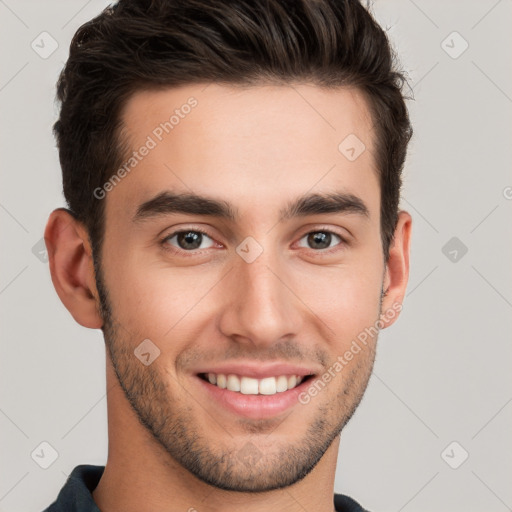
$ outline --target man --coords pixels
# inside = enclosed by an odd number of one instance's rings
[[[410,215],[398,209],[402,170],[411,129],[401,90],[403,78],[394,68],[387,36],[357,0],[248,1],[208,0],[122,0],[77,31],[57,89],[62,111],[56,125],[67,208],[52,211],[45,232],[52,279],[59,297],[79,324],[103,331],[107,350],[108,458],[106,466],[78,465],[49,511],[261,511],[274,510],[327,512],[364,510],[354,499],[333,493],[340,433],[362,398],[372,371],[378,331],[394,323],[400,311],[409,273]]]

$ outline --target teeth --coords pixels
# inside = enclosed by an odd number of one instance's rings
[[[218,374],[216,377],[216,384],[219,388],[224,389],[227,387],[227,380],[225,375],[223,374]]]
[[[253,378],[247,377],[242,377],[240,383],[240,392],[243,394],[258,394],[259,388],[258,384],[258,380]]]
[[[208,373],[204,375],[210,383],[222,389],[226,389],[248,395],[272,395],[292,389],[297,386],[303,381],[304,377],[293,375],[289,376],[283,375],[275,377],[269,377],[258,379],[244,376],[240,377],[234,374],[227,375],[223,374]]]
[[[264,378],[260,380],[259,385],[259,393],[261,394],[268,395],[272,395],[276,393],[277,391],[277,386],[275,377],[267,377],[269,378]]]
[[[278,392],[282,392],[287,390],[288,388],[288,378],[285,376],[279,376],[276,380],[276,391]]]
[[[239,392],[241,388],[240,379],[235,375],[231,374],[227,376],[227,389],[231,391]]]

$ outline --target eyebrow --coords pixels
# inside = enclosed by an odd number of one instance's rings
[[[238,209],[225,201],[189,193],[175,193],[168,191],[164,191],[140,205],[137,209],[133,219],[135,223],[152,218],[156,218],[173,214],[184,214],[205,216],[219,218],[235,222],[239,217]],[[296,217],[302,217],[310,215],[335,213],[354,214],[369,217],[369,210],[363,201],[358,197],[348,193],[337,192],[325,194],[306,194],[290,202],[280,210],[279,222],[285,220]]]

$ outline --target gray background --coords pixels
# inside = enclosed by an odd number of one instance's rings
[[[398,323],[381,334],[374,374],[360,408],[343,433],[335,489],[350,495],[374,511],[512,511],[512,390],[511,367],[512,251],[511,222],[512,198],[512,70],[511,0],[474,1],[378,0],[373,5],[378,21],[387,29],[409,75],[415,98],[409,105],[415,131],[406,166],[403,206],[413,215],[412,269],[404,309]],[[63,204],[58,159],[51,130],[57,111],[54,101],[54,85],[74,31],[108,4],[104,1],[28,1],[0,0],[0,42],[1,164],[0,219],[2,234],[0,285],[1,328],[0,385],[0,429],[1,435],[0,512],[39,511],[53,501],[72,468],[80,463],[105,464],[107,451],[107,434],[103,340],[101,330],[88,330],[76,324],[55,293],[40,244],[49,211]],[[48,470],[37,465],[46,462],[30,455],[46,440],[59,454]],[[49,52],[52,43],[45,31],[59,44],[57,50],[45,59],[39,53]]]

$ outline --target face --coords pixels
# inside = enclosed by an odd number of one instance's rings
[[[375,326],[382,312],[381,295],[385,285],[386,269],[380,236],[380,189],[373,155],[374,135],[366,103],[357,90],[339,89],[327,91],[313,86],[260,86],[243,89],[212,84],[138,93],[129,100],[123,113],[124,137],[130,148],[122,178],[105,186],[106,227],[97,284],[103,306],[105,339],[119,383],[137,416],[170,458],[200,479],[219,488],[241,491],[265,491],[293,484],[311,472],[356,409],[367,385],[374,359],[376,336],[369,336],[350,360],[346,354],[366,328]],[[367,148],[355,159],[361,148],[354,134]]]

